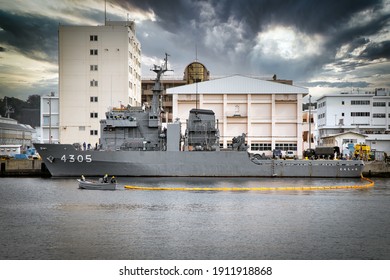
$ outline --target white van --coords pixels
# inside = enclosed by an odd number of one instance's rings
[[[285,158],[288,159],[294,159],[296,156],[294,151],[290,150],[289,149],[286,153]]]

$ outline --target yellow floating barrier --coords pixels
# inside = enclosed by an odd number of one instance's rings
[[[323,190],[346,189],[363,189],[370,188],[374,186],[374,181],[371,180],[362,176],[361,175],[361,179],[369,182],[368,184],[360,185],[321,186],[312,186],[290,187],[156,187],[134,186],[127,185],[123,188],[134,190],[162,191],[302,191]]]

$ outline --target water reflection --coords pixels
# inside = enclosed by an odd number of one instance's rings
[[[190,191],[145,191],[120,189],[112,192],[79,190],[74,179],[3,178],[0,187],[0,259],[7,259],[390,259],[390,245],[388,234],[390,227],[389,179],[376,179],[375,188],[359,190],[352,189],[317,191]],[[121,185],[206,187],[226,188],[230,187],[291,186],[307,186],[365,184],[358,179],[305,179],[271,178],[267,179],[243,178],[118,178]]]

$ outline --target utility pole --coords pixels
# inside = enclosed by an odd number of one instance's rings
[[[309,126],[309,151],[311,148],[311,95],[309,95],[309,122],[308,120]]]
[[[51,97],[54,96],[54,93],[52,92],[48,99],[48,102],[47,102],[49,106],[49,141],[50,145],[52,143],[51,138],[52,138],[51,135],[51,128],[52,124],[50,123],[52,123],[51,116]]]
[[[5,107],[6,111],[5,113],[8,119],[9,117],[10,119],[10,114],[13,113],[14,113],[14,109],[10,106],[8,106],[7,99],[9,98],[5,97],[5,104],[6,102]]]

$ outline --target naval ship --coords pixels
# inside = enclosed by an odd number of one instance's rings
[[[190,110],[184,135],[181,134],[181,123],[177,121],[172,123],[168,123],[166,127],[162,127],[160,99],[163,90],[160,78],[167,70],[167,54],[162,66],[154,66],[153,70],[157,75],[153,89],[152,105],[140,107],[112,108],[106,114],[106,118],[100,121],[100,142],[97,149],[85,149],[79,145],[63,144],[34,144],[51,176],[56,177],[100,176],[104,174],[119,176],[131,176],[140,177],[144,176],[179,177],[308,177],[349,178],[360,177],[364,166],[363,160],[294,160],[270,159],[248,152],[248,148],[245,142],[245,134],[232,138],[232,149],[220,149],[218,123],[212,110],[202,109],[194,109]]]

